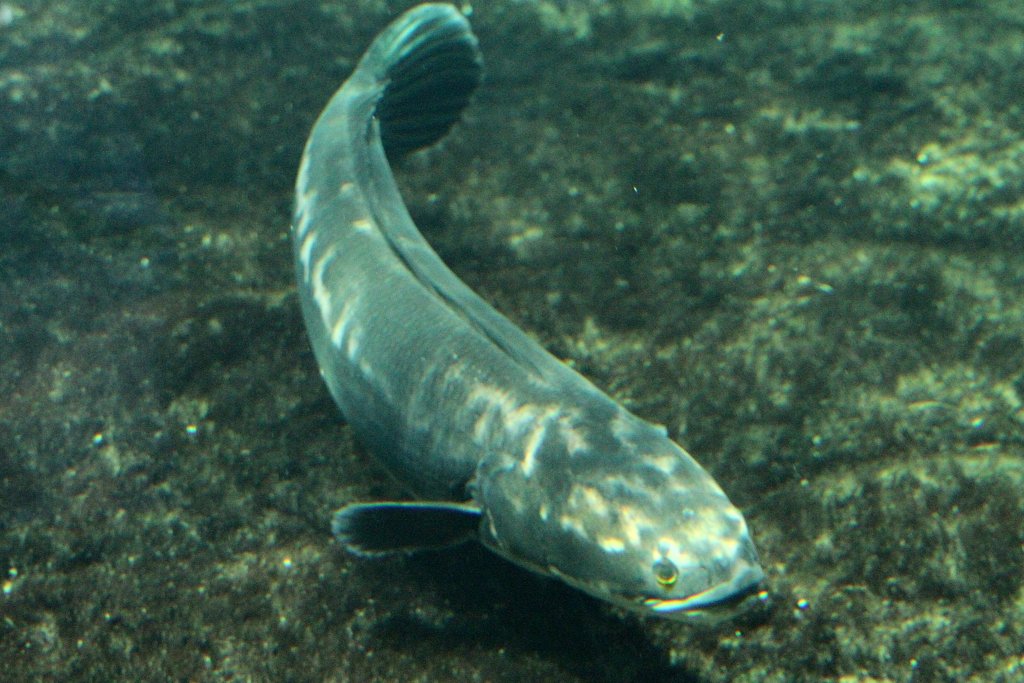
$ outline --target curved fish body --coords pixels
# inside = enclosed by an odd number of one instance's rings
[[[435,142],[455,123],[481,78],[481,57],[467,20],[449,4],[423,4],[400,16],[376,38],[352,74],[324,108],[308,139],[298,172],[293,232],[299,294],[309,334],[324,381],[356,435],[418,499],[350,504],[335,513],[332,527],[339,540],[354,553],[371,554],[452,543],[472,535],[499,554],[534,571],[560,579],[595,596],[644,613],[683,618],[735,603],[755,592],[764,577],[744,519],[707,472],[660,428],[637,418],[556,358],[476,295],[447,268],[417,230],[399,194],[387,159]]]

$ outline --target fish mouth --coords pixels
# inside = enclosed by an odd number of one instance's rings
[[[721,612],[728,612],[733,608],[742,608],[751,596],[760,592],[765,578],[763,570],[756,564],[743,562],[729,580],[715,585],[701,592],[682,598],[667,599],[649,598],[643,601],[644,607],[656,614],[667,617],[679,616],[694,617],[705,615],[708,611]]]

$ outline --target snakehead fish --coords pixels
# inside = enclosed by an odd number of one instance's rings
[[[482,79],[482,58],[467,19],[451,5],[428,3],[409,10],[382,31],[321,113],[308,138],[297,175],[293,235],[299,295],[308,332],[324,381],[357,437],[413,495],[416,500],[351,503],[333,514],[332,533],[351,552],[368,555],[452,544],[473,536],[499,555],[540,574],[555,577],[598,598],[644,613],[683,619],[747,601],[764,576],[744,518],[709,474],[660,427],[639,419],[547,351],[468,288],[444,264],[415,227],[397,188],[388,160],[436,142],[450,130]]]

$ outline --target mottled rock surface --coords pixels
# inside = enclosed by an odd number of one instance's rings
[[[349,558],[329,539],[329,511],[349,501],[402,494],[354,442],[319,379],[298,312],[287,231],[295,169],[308,127],[373,35],[409,3],[189,0],[0,3],[0,678],[11,681],[1017,681],[1024,678],[1024,21],[1020,0],[924,0],[905,2],[798,0],[572,0],[479,2],[471,17],[487,60],[488,78],[466,118],[441,147],[408,160],[398,172],[412,213],[439,252],[473,288],[635,412],[664,424],[714,475],[748,516],[769,575],[771,600],[758,610],[712,629],[637,619],[518,569],[474,546],[372,562]]]

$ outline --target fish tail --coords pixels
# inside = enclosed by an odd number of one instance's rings
[[[453,6],[448,4],[429,3],[415,7],[397,19],[375,40],[360,65],[360,70],[366,69],[373,80],[384,85],[375,109],[385,150],[392,159],[435,143],[456,123],[482,78],[482,59],[477,40],[466,18]]]

